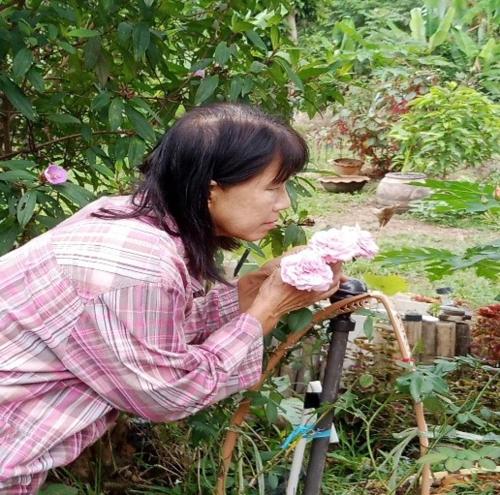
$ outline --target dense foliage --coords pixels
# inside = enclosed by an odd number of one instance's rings
[[[176,116],[193,106],[216,100],[253,102],[272,112],[290,118],[294,109],[305,109],[312,114],[336,97],[335,72],[319,59],[305,59],[298,48],[288,39],[286,17],[290,5],[286,0],[221,2],[213,0],[127,2],[123,0],[97,0],[90,2],[53,2],[34,0],[29,2],[4,4],[0,9],[0,249],[5,252],[57,223],[98,194],[125,192],[134,179],[136,166]],[[46,184],[40,174],[51,162],[70,170],[69,182],[59,185]]]
[[[445,87],[435,86],[426,94],[415,98],[409,105],[409,110],[393,128],[388,135],[399,144],[399,149],[393,161],[405,170],[425,172],[431,175],[444,177],[461,166],[477,167],[500,150],[499,142],[500,132],[500,107],[491,103],[487,98],[471,88],[458,86],[454,83],[450,83]]]

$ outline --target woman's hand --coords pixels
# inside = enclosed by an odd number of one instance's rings
[[[255,271],[241,276],[238,280],[238,286],[239,304],[241,312],[246,312],[253,303],[256,296],[262,284],[279,266],[282,258],[306,248],[306,246],[298,246],[291,249],[279,257],[277,257],[267,262]]]
[[[338,288],[340,283],[346,279],[342,274],[342,263],[339,262],[331,266],[334,273],[334,279],[329,289],[323,292],[313,291],[301,291],[290,285],[285,283],[281,279],[279,267],[276,267],[269,277],[263,282],[253,302],[246,312],[257,318],[262,323],[265,334],[270,333],[281,317],[285,314],[298,309],[306,307],[320,300],[330,297]]]

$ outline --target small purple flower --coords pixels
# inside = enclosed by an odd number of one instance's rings
[[[68,177],[68,172],[63,168],[54,163],[50,163],[48,167],[44,170],[43,175],[45,181],[49,183],[54,185],[61,184],[67,181]]]
[[[206,73],[205,69],[198,69],[193,73],[193,77],[198,77],[202,79],[205,78]]]

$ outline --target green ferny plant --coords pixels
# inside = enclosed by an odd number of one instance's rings
[[[464,165],[473,167],[479,165],[492,156],[499,148],[500,115],[499,106],[494,104],[485,96],[471,88],[459,86],[455,83],[450,83],[444,87],[434,87],[426,94],[414,99],[409,105],[411,109],[391,130],[390,135],[401,147],[393,162],[405,171],[410,170],[424,172],[434,176],[446,177],[449,173]]]

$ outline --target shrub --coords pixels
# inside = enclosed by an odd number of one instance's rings
[[[334,77],[329,71],[329,66],[316,59],[302,58],[298,49],[288,38],[285,21],[290,5],[284,0],[241,2],[234,6],[214,0],[172,0],[167,2],[108,0],[97,2],[10,2],[0,8],[0,254],[28,240],[54,225],[99,194],[125,192],[135,177],[137,164],[178,115],[193,106],[213,101],[227,100],[256,103],[269,112],[291,117],[296,108],[313,113],[337,96]],[[44,181],[42,173],[51,162],[68,171],[68,181],[62,185]]]
[[[450,83],[444,87],[434,87],[426,94],[414,99],[409,105],[411,109],[393,128],[389,135],[399,144],[400,148],[393,161],[403,169],[429,173],[430,175],[443,177],[463,165],[474,167],[480,165],[498,151],[500,120],[499,106],[494,104],[486,97],[471,88],[459,86],[455,83]]]

